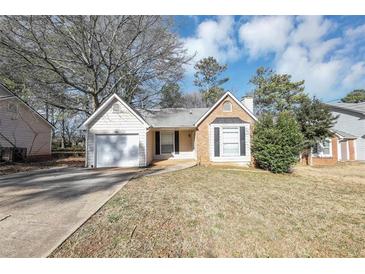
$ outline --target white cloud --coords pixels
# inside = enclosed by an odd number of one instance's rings
[[[208,20],[199,24],[194,35],[183,40],[190,53],[197,53],[194,62],[204,57],[213,56],[223,63],[236,61],[243,56],[256,61],[267,57],[270,53],[273,58],[268,66],[272,66],[277,72],[291,74],[294,80],[305,80],[306,91],[321,98],[334,98],[342,95],[354,88],[365,86],[365,63],[363,59],[365,55],[365,49],[363,45],[365,40],[365,24],[347,28],[337,25],[336,21],[320,16],[255,16],[241,23],[236,21],[230,16],[224,16]],[[191,65],[187,70],[193,72]]]
[[[354,39],[359,37],[362,36],[362,38],[364,37],[365,33],[365,24],[361,25],[360,25],[354,28],[350,28],[345,31],[345,35],[349,38]]]
[[[194,36],[182,39],[190,55],[196,55],[189,68],[190,73],[195,62],[205,57],[213,56],[220,62],[224,63],[236,60],[240,57],[240,51],[235,38],[234,28],[235,22],[233,16],[220,16],[216,20],[210,19],[199,24]]]
[[[333,97],[343,89],[348,91],[351,83],[364,76],[365,68],[363,63],[355,65],[351,67],[352,62],[349,57],[341,52],[345,47],[349,47],[347,40],[340,37],[328,38],[336,26],[332,21],[320,16],[301,16],[293,18],[283,16],[271,17],[256,17],[242,25],[239,33],[240,39],[248,50],[251,58],[260,58],[271,52],[275,55],[273,67],[278,73],[287,73],[292,75],[294,80],[305,80],[306,91],[314,95],[321,97],[328,96]],[[347,36],[354,38],[365,32],[365,27],[361,27],[346,31]]]
[[[329,20],[325,19],[320,16],[301,16],[296,18],[298,25],[291,35],[291,39],[293,43],[302,43],[306,45],[311,45],[309,44],[315,43],[322,39],[324,35],[326,35],[330,29],[332,25]]]
[[[359,88],[365,85],[365,62],[360,62],[353,64],[350,68],[350,70],[347,76],[343,79],[343,83],[341,83],[345,86],[349,86],[352,88]]]
[[[286,45],[288,41],[288,35],[292,28],[293,24],[292,17],[282,16],[266,16],[262,17],[256,17],[252,20],[242,25],[239,30],[239,36],[240,40],[248,51],[251,58],[255,58],[261,55],[264,55],[271,52],[277,52],[282,50]]]

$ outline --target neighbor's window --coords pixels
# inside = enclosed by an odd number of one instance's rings
[[[317,156],[324,157],[328,157],[332,156],[331,145],[331,140],[329,139],[327,139],[322,142],[318,143],[314,146],[312,150],[312,154],[316,155]]]
[[[112,109],[113,113],[120,113],[121,111],[120,105],[117,103],[114,104]]]
[[[224,101],[223,107],[223,111],[226,112],[231,112],[232,110],[232,106],[231,102],[227,101],[225,103]]]
[[[237,127],[223,127],[222,130],[222,156],[239,156],[239,128]]]
[[[161,153],[164,154],[168,154],[173,152],[174,144],[174,133],[172,132],[161,132]]]

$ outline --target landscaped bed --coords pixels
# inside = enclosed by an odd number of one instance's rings
[[[85,164],[84,158],[80,157],[68,157],[70,158],[57,159],[48,161],[36,162],[23,162],[15,163],[0,162],[0,176],[3,175],[15,173],[20,172],[36,170],[45,169],[53,167],[59,167],[68,166],[79,167],[83,167]]]
[[[247,169],[212,167],[197,167],[167,174],[141,178],[130,182],[95,215],[50,256],[55,257],[365,257],[365,164],[345,164],[334,167],[315,168],[305,167],[296,168],[294,174],[278,175],[254,169]]]

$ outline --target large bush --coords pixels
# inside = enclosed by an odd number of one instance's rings
[[[252,150],[257,166],[263,169],[278,173],[290,172],[292,166],[298,161],[300,152],[303,148],[303,137],[298,124],[295,118],[287,112],[282,112],[275,118],[270,114],[263,114],[255,126],[253,141],[253,146]]]

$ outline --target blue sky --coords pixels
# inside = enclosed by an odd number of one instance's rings
[[[316,96],[326,102],[341,98],[348,92],[357,88],[365,88],[365,16],[175,16],[175,29],[184,43],[189,53],[197,56],[186,69],[186,73],[181,85],[183,92],[189,92],[197,90],[193,83],[194,63],[204,57],[213,56],[221,63],[227,64],[228,68],[225,74],[231,79],[223,86],[239,97],[252,90],[249,80],[259,66],[269,67],[280,73],[288,73],[292,75],[294,80],[305,80],[306,91],[310,94]]]

